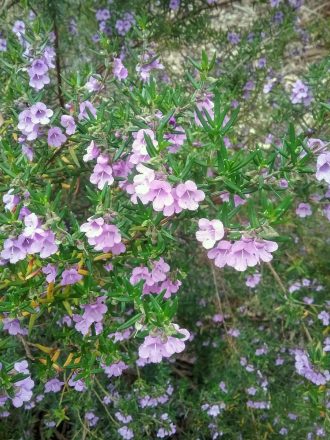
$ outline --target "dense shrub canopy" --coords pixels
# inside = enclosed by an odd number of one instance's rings
[[[329,17],[325,5],[291,0],[246,2],[215,0],[110,0],[4,1],[0,9],[0,78],[2,85],[0,104],[0,438],[5,440],[32,439],[146,439],[161,438],[196,439],[317,439],[330,437],[330,374],[330,315],[328,258],[330,209],[329,88]]]

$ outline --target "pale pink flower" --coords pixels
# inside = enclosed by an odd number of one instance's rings
[[[97,164],[96,164],[90,177],[90,182],[96,185],[97,185],[98,189],[102,190],[103,189],[105,185],[111,185],[114,181],[114,179],[112,173],[112,169],[110,165],[108,163],[109,159],[107,156],[103,155],[99,155],[97,159]]]
[[[299,204],[296,210],[296,213],[299,217],[304,218],[312,215],[312,212],[311,205],[307,203],[299,203]]]
[[[179,184],[175,189],[178,201],[178,205],[183,209],[194,210],[198,210],[198,203],[205,199],[205,195],[203,191],[197,189],[196,185],[193,181],[189,180],[184,183]]]
[[[83,161],[86,162],[96,159],[99,155],[100,154],[100,150],[97,146],[94,141],[91,141],[91,142],[89,145],[86,150],[86,154],[83,157]]]
[[[320,154],[317,159],[317,163],[316,168],[317,166],[316,176],[317,180],[322,181],[320,180],[325,180],[329,185],[330,183],[330,152]]]
[[[211,221],[207,219],[203,218],[198,221],[199,229],[196,233],[196,237],[198,241],[202,242],[203,247],[206,249],[210,249],[214,246],[216,242],[222,239],[224,235],[224,229],[223,225],[221,221],[216,219]]]

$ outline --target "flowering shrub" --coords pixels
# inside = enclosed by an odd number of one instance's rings
[[[255,6],[254,19],[234,28],[220,22],[223,5],[219,0],[126,2],[120,1],[98,2],[74,0],[70,2],[6,2],[0,11],[2,22],[0,45],[1,78],[3,85],[0,120],[1,151],[0,278],[0,432],[3,439],[62,438],[136,439],[155,438],[326,438],[329,434],[329,302],[327,296],[329,277],[325,260],[330,216],[330,154],[328,145],[329,97],[329,63],[322,55],[288,75],[288,57],[305,56],[311,46],[329,45],[328,33],[321,34],[313,20],[305,24],[306,10],[297,0],[261,2]]]

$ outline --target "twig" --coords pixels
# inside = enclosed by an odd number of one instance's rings
[[[278,274],[275,270],[270,262],[268,262],[266,263],[270,270],[274,278],[277,282],[281,288],[281,289],[285,295],[285,298],[287,298],[286,296],[287,290],[284,285],[281,279]]]

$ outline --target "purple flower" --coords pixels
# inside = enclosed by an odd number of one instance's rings
[[[117,431],[124,440],[130,440],[134,438],[134,434],[132,430],[126,426],[120,427]]]
[[[98,423],[99,417],[95,415],[92,411],[90,411],[85,413],[85,421],[86,421],[88,426],[90,427],[94,427]]]
[[[7,48],[7,40],[4,38],[0,38],[0,52],[6,52]]]
[[[307,107],[308,106],[309,106],[312,100],[312,96],[310,91],[307,85],[304,84],[301,80],[297,80],[294,84],[291,93],[291,102],[294,104],[300,104],[300,103]]]
[[[78,115],[78,119],[81,120],[86,119],[90,119],[89,113],[90,114],[95,118],[96,118],[97,112],[95,108],[90,101],[87,100],[83,102],[79,105],[80,112]]]
[[[171,10],[175,11],[179,9],[180,5],[180,0],[170,0],[169,7]]]
[[[325,180],[329,185],[330,183],[330,152],[326,153],[324,153],[319,155],[317,159],[317,163],[316,168],[317,168],[316,175],[316,179],[320,181]]]
[[[49,392],[56,393],[60,391],[61,391],[62,387],[64,384],[64,382],[62,382],[58,379],[56,378],[54,378],[46,382],[44,392],[47,393],[51,393]]]
[[[77,268],[73,267],[69,268],[71,269],[65,269],[62,274],[62,277],[60,285],[62,286],[71,285],[72,285],[80,281],[83,277],[80,273],[79,275]]]
[[[257,273],[250,275],[247,276],[246,281],[246,285],[251,288],[254,288],[260,283],[261,279],[261,274]]]
[[[12,194],[14,190],[15,189],[10,189],[3,197],[2,199],[5,206],[4,205],[5,210],[7,210],[11,211],[18,205],[20,201],[20,197],[18,195],[14,194]]]
[[[118,377],[122,375],[123,371],[127,369],[128,367],[123,361],[119,361],[109,365],[111,366],[102,365],[102,367],[105,373],[109,378],[115,376],[113,377]]]
[[[28,333],[27,329],[21,327],[20,322],[18,319],[6,318],[4,318],[2,322],[3,322],[3,330],[7,330],[10,335],[15,335],[13,336],[20,335],[27,335]]]
[[[33,68],[31,67],[32,68],[28,69],[28,73],[30,78],[29,85],[33,88],[37,90],[42,90],[45,85],[50,83],[50,79],[47,73],[41,74],[39,74],[35,73]]]
[[[14,264],[21,260],[25,259],[26,255],[26,251],[23,249],[22,244],[22,240],[18,239],[10,239],[10,238],[5,240],[4,244],[4,248],[0,254],[1,258],[2,258],[9,261],[10,263]]]
[[[105,185],[111,185],[114,181],[114,179],[112,173],[112,169],[110,165],[108,163],[109,159],[108,156],[104,155],[99,155],[97,158],[97,164],[96,164],[90,177],[90,182],[96,185],[97,185],[98,189],[102,190],[103,189]]]
[[[113,73],[114,77],[118,79],[120,81],[126,79],[128,75],[128,71],[123,64],[120,58],[114,58],[113,69]]]
[[[176,188],[175,191],[178,202],[179,207],[183,209],[194,210],[198,210],[198,203],[205,199],[205,195],[203,191],[197,189],[196,185],[193,181],[189,180],[184,183],[179,184]]]
[[[160,180],[153,180],[150,184],[149,188],[148,197],[152,203],[154,211],[162,211],[166,206],[170,206],[174,201],[172,194],[172,189],[171,185],[167,182]]]
[[[205,249],[210,249],[214,246],[216,242],[222,239],[224,235],[224,228],[222,222],[219,220],[210,220],[203,218],[198,221],[199,229],[196,233],[196,239],[201,242]]]
[[[104,21],[108,20],[111,16],[110,11],[108,9],[104,8],[102,9],[98,9],[96,12],[96,20],[99,21]]]
[[[25,23],[23,21],[17,20],[14,24],[12,30],[16,35],[21,35],[25,34]]]
[[[325,326],[329,326],[330,322],[330,314],[327,312],[323,310],[318,314],[318,318],[321,320],[323,325]]]
[[[85,235],[89,238],[94,238],[100,236],[103,232],[103,227],[105,223],[104,219],[101,217],[99,218],[89,218],[86,223],[85,223],[80,226],[80,230],[85,233]]]
[[[42,272],[47,275],[46,277],[46,281],[49,283],[55,282],[57,271],[57,270],[56,266],[50,263],[48,265],[42,268]]]
[[[94,141],[90,141],[92,142],[90,143],[86,150],[86,154],[83,157],[83,161],[86,162],[96,159],[100,154],[100,150],[97,146]]]
[[[102,83],[92,76],[91,76],[87,82],[86,81],[85,88],[90,92],[94,92],[99,91],[101,90],[103,86]]]
[[[304,218],[312,215],[312,210],[310,204],[306,203],[299,203],[299,204],[296,210],[296,213],[299,217]]]
[[[50,122],[50,118],[53,114],[53,112],[51,109],[47,109],[46,105],[41,102],[38,102],[30,107],[30,114],[32,123],[37,124],[41,123],[40,124],[44,125],[49,123]]]
[[[41,76],[47,73],[49,69],[49,67],[45,60],[41,59],[35,59],[32,63],[30,68],[29,70],[29,74],[30,76],[37,75]]]
[[[238,34],[234,32],[230,32],[229,34],[228,32],[227,38],[230,43],[234,45],[236,45],[240,42],[240,38],[239,34]]]
[[[76,374],[73,374],[68,382],[68,384],[69,386],[74,388],[76,392],[83,392],[87,390],[87,388],[84,381],[81,379],[75,380]]]
[[[49,146],[57,148],[64,144],[66,142],[67,138],[62,132],[62,130],[58,127],[54,127],[48,130],[48,144]]]
[[[69,115],[62,115],[61,118],[61,124],[65,129],[65,131],[67,135],[71,135],[75,133],[76,129],[76,125],[73,117]]]

